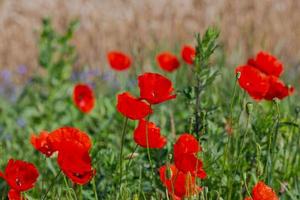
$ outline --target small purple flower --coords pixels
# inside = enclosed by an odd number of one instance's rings
[[[88,72],[88,77],[91,78],[98,77],[96,76],[100,75],[100,70],[97,68],[93,68],[95,69],[90,69]]]
[[[4,69],[5,70],[1,71],[1,76],[5,84],[6,83],[10,83],[11,81],[11,71]]]
[[[20,65],[17,70],[20,75],[25,75],[27,72],[27,67],[24,65]]]

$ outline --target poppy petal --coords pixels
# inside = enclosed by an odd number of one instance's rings
[[[178,170],[175,165],[171,164],[173,165],[165,165],[161,167],[160,167],[159,171],[160,175],[160,178],[164,186],[167,188],[173,199],[182,199],[186,197],[189,197],[196,194],[200,191],[201,191],[201,188],[196,185],[195,177],[194,177],[189,173],[182,173],[184,172]]]
[[[88,151],[89,151],[92,145],[92,143],[90,137],[84,132],[76,128],[72,127],[61,127],[51,132],[51,133],[48,138],[48,139],[52,146],[53,150],[58,151],[62,148],[64,147],[64,143],[68,142],[72,142],[77,144],[83,147]]]
[[[119,71],[121,71],[125,70],[129,68],[132,62],[131,58],[127,55],[122,52],[118,51],[112,51],[108,53],[107,56],[108,61],[112,69]]]
[[[240,76],[238,80],[240,87],[244,89],[252,98],[256,100],[260,100],[264,98],[267,93],[270,86],[269,82],[268,77],[257,69],[248,65],[244,65],[246,66],[240,66],[236,68],[236,73],[240,73]]]
[[[20,192],[26,191],[34,187],[34,185],[36,182],[39,175],[39,173],[36,168],[32,163],[25,162],[20,160],[16,160],[10,159],[5,169],[5,171],[2,176],[4,177],[8,185],[13,189]]]
[[[50,157],[55,151],[55,149],[53,149],[51,144],[48,138],[49,138],[49,133],[45,131],[42,131],[38,136],[34,135],[31,135],[31,137],[30,141],[34,148],[42,153],[48,157]]]
[[[22,197],[20,192],[13,189],[10,189],[8,193],[8,199],[11,200],[24,200],[26,199]]]
[[[294,88],[292,87],[287,87],[282,81],[277,78],[279,77],[274,76],[270,76],[269,78],[269,82],[270,86],[268,91],[265,96],[265,99],[268,100],[273,100],[274,98],[283,99],[288,96],[293,94],[294,90]]]
[[[145,74],[139,76],[138,79],[138,85],[140,89],[140,96],[141,98],[146,100],[147,101],[151,104],[158,104],[171,99],[176,98],[176,94],[172,94],[174,90],[172,86],[172,82],[170,80],[159,74],[153,73],[143,73]]]
[[[157,62],[161,69],[162,69],[168,72],[172,72],[178,68],[179,68],[180,64],[179,61],[176,56],[169,52],[163,52],[159,54],[158,54],[156,58]]]
[[[279,200],[279,199],[273,189],[265,184],[264,182],[260,181],[254,186],[254,187],[252,191],[252,196],[253,200]]]
[[[119,94],[117,98],[118,100],[117,106],[117,110],[125,116],[133,120],[136,120],[141,119],[145,117],[153,112],[150,105],[149,104],[134,97],[128,92],[124,92],[126,93]]]
[[[283,65],[277,58],[266,52],[262,51],[256,55],[255,59],[249,59],[248,61],[248,65],[250,65],[256,68],[266,74],[278,77],[283,73]]]
[[[57,161],[61,169],[67,177],[71,179],[74,183],[78,184],[83,185],[87,183],[91,180],[95,173],[95,170],[92,169],[91,163],[91,159],[87,150],[84,146],[69,141],[69,142],[64,143],[58,154],[58,156]]]
[[[140,120],[138,125],[134,132],[134,139],[136,143],[142,147],[147,148],[147,147],[152,148],[163,148],[166,144],[167,141],[165,137],[160,134],[160,128],[156,127],[156,126],[154,123],[146,121],[147,120],[141,119],[143,120]],[[148,137],[148,142],[147,140],[147,135]]]
[[[73,95],[73,99],[74,103],[81,112],[85,113],[89,113],[94,107],[95,102],[95,98],[93,92],[93,90],[88,85],[84,84],[77,84],[74,88]]]
[[[177,168],[181,171],[185,173],[190,173],[193,175],[203,179],[206,178],[206,174],[202,167],[203,167],[203,164],[201,160],[196,157],[198,152],[202,151],[201,147],[195,137],[190,134],[185,133],[180,136],[174,145],[174,160],[176,167]]]
[[[186,45],[184,46],[183,47],[181,53],[182,59],[188,64],[192,65],[194,62],[195,55],[196,53],[195,49],[192,46]]]

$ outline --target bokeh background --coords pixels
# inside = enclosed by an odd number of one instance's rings
[[[41,21],[43,17],[51,17],[57,29],[62,31],[72,19],[79,19],[80,27],[76,33],[73,41],[78,51],[78,57],[77,66],[106,69],[106,51],[113,49],[119,49],[134,55],[143,60],[147,59],[147,52],[157,48],[170,49],[185,43],[193,44],[194,33],[203,31],[208,25],[217,25],[221,31],[221,38],[228,65],[235,65],[261,49],[270,51],[282,60],[287,67],[291,67],[298,72],[300,57],[300,0],[253,0],[249,1],[231,0],[71,0],[0,0],[0,69],[2,73],[1,77],[2,81],[8,76],[17,77],[16,83],[20,83],[34,73],[38,73],[37,47],[39,32],[41,28]],[[22,77],[13,75],[21,73]]]

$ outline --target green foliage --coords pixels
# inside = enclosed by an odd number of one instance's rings
[[[116,110],[116,94],[127,89],[137,94],[136,73],[118,74],[110,81],[103,79],[101,75],[95,76],[93,82],[86,78],[81,81],[93,83],[96,98],[96,108],[87,116],[76,109],[72,101],[72,91],[74,85],[79,79],[70,79],[76,59],[76,52],[71,40],[78,25],[77,21],[71,22],[64,34],[58,33],[53,27],[50,19],[44,19],[39,41],[39,63],[46,72],[45,76],[36,75],[23,89],[16,102],[9,102],[0,98],[0,170],[2,171],[9,158],[21,159],[32,162],[37,166],[40,172],[40,178],[35,188],[25,193],[28,199],[40,199],[45,193],[58,171],[55,157],[45,158],[33,149],[29,141],[30,135],[45,130],[50,131],[63,126],[74,126],[88,133],[93,141],[93,147],[90,153],[93,160],[93,166],[97,172],[93,182],[82,187],[75,187],[63,176],[59,176],[46,199],[95,199],[95,190],[99,199],[112,200],[143,199],[167,199],[166,190],[160,182],[157,170],[160,166],[172,162],[173,145],[179,134],[187,132],[194,134],[200,141],[203,151],[200,156],[204,163],[204,168],[208,175],[207,179],[199,182],[204,191],[191,199],[209,200],[222,199],[234,200],[243,199],[258,180],[264,180],[277,191],[281,191],[280,200],[299,199],[300,190],[299,119],[299,100],[297,96],[278,102],[255,102],[239,89],[232,68],[228,68],[218,40],[219,30],[210,27],[202,36],[196,35],[196,54],[194,67],[182,65],[178,72],[165,75],[171,79],[177,92],[177,98],[158,106],[152,107],[155,111],[151,119],[161,128],[162,132],[168,139],[168,145],[163,150],[150,150],[155,174],[153,179],[146,149],[138,148],[133,159],[128,159],[136,147],[131,134],[138,123],[130,121],[126,132],[124,150],[124,175],[122,188],[119,188],[119,168],[118,164],[123,118]],[[6,199],[7,185],[0,179],[0,196]]]
[[[70,44],[71,39],[79,24],[77,20],[71,22],[67,28],[66,32],[62,34],[57,33],[54,29],[51,20],[48,18],[44,18],[42,24],[42,32],[41,32],[38,46],[39,48],[39,64],[46,69],[53,80],[54,76],[58,80],[63,80],[68,79],[71,73],[72,66],[74,65],[76,57],[75,47]]]

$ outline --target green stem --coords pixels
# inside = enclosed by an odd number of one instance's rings
[[[78,188],[79,192],[79,200],[83,200],[82,187],[80,184]]]
[[[236,78],[233,90],[233,95],[231,99],[230,108],[230,112],[229,123],[231,127],[233,125],[232,121],[233,123],[233,107],[234,101],[236,94],[236,90],[237,86],[238,76],[236,76]],[[229,135],[228,141],[225,145],[225,159],[223,164],[225,165],[226,162],[228,157],[228,147],[230,142],[231,136]]]
[[[50,186],[49,187],[45,193],[42,199],[43,200],[45,200],[47,196],[47,195],[49,192],[53,187],[56,181],[60,175],[62,171],[60,170],[51,182]]]
[[[196,95],[195,112],[195,130],[194,130],[196,135],[199,137],[200,127],[200,102],[201,86],[201,81],[199,77],[197,75],[196,80],[196,89],[197,93]]]
[[[123,165],[123,150],[124,142],[126,131],[126,130],[128,123],[128,118],[125,118],[125,119],[122,132],[121,144],[120,155],[119,160],[120,174],[120,178],[119,182],[120,188],[120,190],[122,185],[122,181]]]
[[[274,169],[274,165],[273,161],[275,160],[274,157],[274,151],[276,147],[276,143],[278,134],[279,126],[280,114],[278,104],[275,100],[276,108],[276,113],[275,130],[270,133],[269,136],[269,143],[268,152],[268,156],[266,164],[267,174],[267,183],[270,185],[272,185],[272,173]]]
[[[146,140],[147,150],[147,154],[151,170],[152,174],[151,172],[151,182],[153,182],[153,177],[155,177],[155,175],[153,165],[151,158],[150,150],[149,145],[148,130],[148,125],[150,121],[150,116],[151,116],[150,114],[147,118],[146,125]],[[155,193],[156,194],[156,198],[159,199],[158,196],[158,195],[159,194]]]
[[[132,160],[134,153],[137,151],[138,147],[138,146],[137,143],[129,158],[128,166],[129,168],[132,162]]]
[[[236,94],[236,90],[237,86],[238,76],[236,76],[236,78],[233,91],[233,95],[231,99],[230,108],[230,120],[229,118],[230,122],[231,123],[232,123],[233,113],[233,107],[234,101]]]
[[[72,195],[70,185],[69,187],[68,181],[65,175],[64,177],[64,181],[67,188],[68,194],[68,195],[70,198],[71,199],[72,199]]]
[[[126,176],[128,173],[129,168],[131,165],[133,156],[136,151],[138,147],[137,143],[134,149],[130,155],[128,163],[126,167]]]
[[[150,118],[150,114],[146,123],[146,140],[147,150],[147,154],[148,158],[152,173],[151,176],[151,180],[155,174],[154,175],[154,171],[151,157],[150,152],[149,144],[148,131],[148,126]]]
[[[97,189],[96,189],[95,176],[92,181],[93,190],[94,192],[95,200],[98,200]]]

